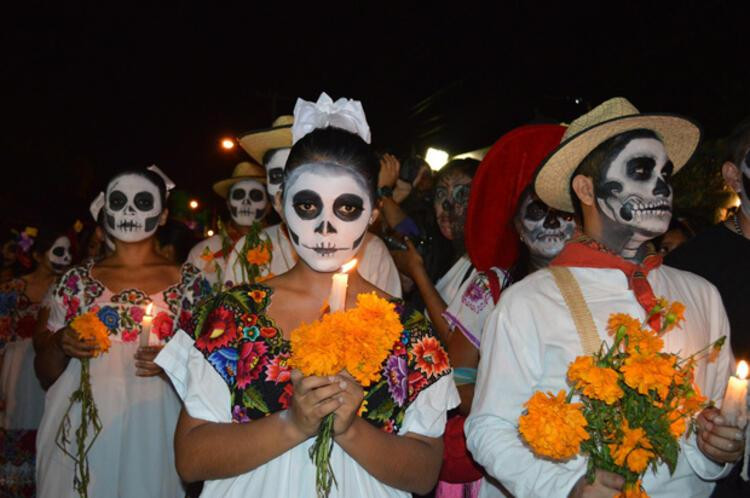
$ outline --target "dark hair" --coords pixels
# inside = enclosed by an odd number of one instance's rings
[[[602,172],[601,165],[610,163],[625,147],[630,141],[639,138],[652,138],[662,141],[654,131],[646,129],[634,129],[614,136],[604,141],[595,148],[583,159],[570,178],[569,186],[569,190],[575,212],[579,219],[583,219],[582,214],[581,204],[572,187],[573,179],[578,175],[583,175],[592,179],[595,185],[599,182]]]
[[[369,144],[356,134],[337,127],[327,127],[313,130],[297,142],[292,148],[285,169],[285,182],[296,168],[302,165],[314,162],[330,162],[354,170],[364,179],[372,200],[376,199],[377,181],[379,170],[379,163],[377,157]]]
[[[147,169],[128,169],[130,170],[125,170],[118,173],[107,181],[104,189],[103,190],[106,194],[106,187],[116,179],[126,175],[135,175],[140,176],[153,183],[158,189],[163,210],[167,208],[167,190],[166,185],[163,179],[159,174]]]
[[[34,237],[34,243],[30,250],[41,255],[45,254],[53,245],[56,240],[61,237],[68,236],[66,229],[61,226],[55,225],[45,225],[38,227],[38,233],[36,237]]]
[[[465,158],[461,159],[454,159],[449,162],[439,170],[435,176],[434,180],[436,184],[444,177],[452,173],[460,173],[465,175],[472,179],[474,176],[480,164],[480,161],[470,158]]]
[[[727,143],[727,154],[725,160],[733,163],[739,168],[750,145],[750,116],[749,116],[735,126],[728,138]]]
[[[197,242],[193,232],[184,224],[173,219],[168,219],[166,223],[157,230],[156,235],[156,239],[161,247],[172,245],[175,250],[175,256],[178,263],[182,263],[186,261],[190,250]]]

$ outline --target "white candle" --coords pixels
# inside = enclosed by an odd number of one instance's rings
[[[330,295],[328,301],[330,312],[334,312],[344,310],[346,306],[346,300],[348,281],[348,272],[352,270],[357,264],[357,260],[355,259],[342,266],[340,272],[333,275]]]
[[[150,303],[146,308],[145,314],[142,320],[141,324],[142,330],[139,339],[139,344],[142,348],[150,345],[150,338],[152,326],[153,319],[154,317],[152,315],[153,303]]]
[[[739,362],[737,369],[737,375],[730,377],[721,408],[721,413],[728,424],[740,428],[744,428],[747,422],[747,415],[748,365],[744,360]]]

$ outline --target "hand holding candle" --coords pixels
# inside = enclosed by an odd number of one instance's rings
[[[357,260],[354,259],[342,266],[340,272],[333,275],[330,295],[328,300],[330,312],[334,312],[344,310],[346,307],[346,300],[348,281],[348,272],[352,270],[357,264]]]
[[[145,314],[141,322],[141,326],[142,328],[139,339],[139,346],[143,347],[147,347],[150,343],[150,339],[152,324],[154,318],[152,314],[153,308],[153,303],[150,303],[146,308]]]
[[[730,377],[729,381],[721,407],[721,413],[728,424],[739,428],[744,428],[747,423],[747,416],[748,364],[744,360],[739,362],[737,369],[737,374]]]

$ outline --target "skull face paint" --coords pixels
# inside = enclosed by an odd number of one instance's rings
[[[46,256],[54,273],[58,274],[62,274],[72,262],[71,247],[70,240],[65,236],[61,236],[55,240],[51,248],[47,251]]]
[[[672,213],[672,202],[673,194],[670,183],[673,166],[662,143],[655,138],[635,138],[628,142],[608,166],[604,164],[600,179],[595,186],[596,205],[601,213],[618,227],[617,231],[621,233],[626,229],[631,234],[628,246],[633,247],[664,233],[668,228]]]
[[[249,226],[264,217],[268,201],[264,187],[261,182],[254,180],[243,180],[233,184],[228,193],[227,203],[232,220],[239,226]]]
[[[517,223],[522,241],[526,244],[532,256],[544,260],[550,260],[559,254],[565,244],[572,236],[575,230],[576,224],[572,214],[559,211],[549,207],[533,193],[527,193],[522,201],[519,213],[520,219]]]
[[[270,197],[273,198],[280,189],[283,182],[285,165],[291,150],[291,148],[281,148],[270,153],[269,156],[264,165],[267,173],[267,190]]]
[[[110,182],[106,191],[105,218],[108,232],[116,239],[125,242],[139,242],[153,235],[158,227],[159,219],[163,209],[160,193],[158,187],[148,179],[140,175],[128,173],[117,177]]]
[[[360,249],[373,213],[373,201],[364,179],[351,169],[330,163],[315,163],[298,166],[285,181],[283,196],[283,213],[293,245],[301,259],[313,269],[320,272],[334,272],[354,257]]]
[[[435,188],[434,206],[439,228],[443,236],[452,241],[459,242],[463,241],[463,228],[465,224],[466,214],[470,192],[471,178],[462,172],[457,171],[442,176]]]

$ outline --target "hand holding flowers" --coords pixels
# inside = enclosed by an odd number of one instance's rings
[[[341,406],[340,396],[342,389],[339,382],[331,381],[331,377],[325,376],[309,376],[305,377],[301,371],[294,368],[291,372],[291,380],[294,391],[291,401],[289,411],[292,423],[306,439],[317,434],[323,419]]]

